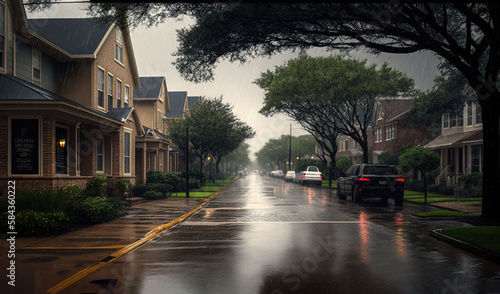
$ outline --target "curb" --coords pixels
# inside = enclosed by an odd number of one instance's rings
[[[435,238],[441,241],[445,242],[461,249],[469,252],[494,262],[500,265],[500,255],[496,253],[486,250],[470,244],[457,239],[453,238],[441,233],[442,229],[436,229],[431,231],[430,235]]]
[[[158,234],[182,222],[196,212],[206,205],[230,185],[235,182],[233,181],[215,192],[205,200],[203,204],[200,205],[191,211],[166,224],[160,226],[153,229],[144,235],[144,237],[131,244],[124,247],[105,258],[98,263],[82,270],[73,275],[47,290],[47,293],[59,293],[80,280],[87,276],[131,251],[146,243],[154,238],[158,236]]]

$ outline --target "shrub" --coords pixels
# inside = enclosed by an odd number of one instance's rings
[[[16,198],[16,211],[29,210],[41,212],[61,211],[65,211],[68,207],[68,203],[66,200],[68,192],[71,192],[69,198],[78,196],[76,189],[72,188],[56,188],[58,189],[35,190],[31,189],[27,191],[23,191],[19,192]]]
[[[90,197],[81,201],[75,206],[74,211],[78,217],[78,222],[84,223],[88,223],[93,224],[106,222],[112,220],[121,216],[125,208],[125,202],[121,201],[116,198],[94,197]]]
[[[349,157],[341,157],[336,163],[336,167],[341,171],[345,173],[348,168],[352,165],[352,162]]]
[[[146,179],[147,183],[164,183],[166,178],[166,177],[164,172],[156,171],[148,171],[146,174]]]
[[[189,188],[192,189],[197,189],[201,188],[201,182],[199,180],[195,179],[191,179],[193,178],[189,179]]]
[[[103,196],[107,185],[107,176],[103,174],[99,174],[94,176],[93,179],[88,182],[86,188],[86,195],[94,197]]]
[[[172,191],[172,187],[168,184],[163,184],[149,183],[147,184],[143,184],[134,186],[133,191],[134,192],[134,196],[139,197],[145,197],[144,195],[148,192],[159,192],[166,197],[168,193]]]
[[[19,234],[24,235],[42,235],[55,232],[64,230],[70,227],[71,223],[69,218],[64,212],[60,211],[50,212],[34,211],[29,209],[16,212],[16,229]]]
[[[127,178],[121,178],[116,182],[116,186],[119,191],[122,195],[130,190],[131,184],[129,179]]]
[[[146,199],[152,199],[150,200],[162,199],[166,198],[166,195],[164,193],[156,191],[148,191],[144,193],[143,196]]]
[[[438,190],[440,194],[449,195],[453,195],[454,193],[454,188],[451,186],[440,186],[439,185]]]
[[[472,192],[472,197],[477,198],[481,198],[482,196],[482,187],[480,186],[475,188],[474,188]]]
[[[466,175],[461,174],[458,179],[460,183],[464,186],[465,189],[472,189],[473,187],[477,187],[481,184],[482,178],[482,173],[474,172],[472,174]]]
[[[434,184],[432,184],[428,186],[428,192],[438,192],[439,186]]]

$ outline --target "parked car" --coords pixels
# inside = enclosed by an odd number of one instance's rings
[[[295,171],[287,171],[286,175],[285,176],[285,181],[291,181],[293,182],[295,178]]]
[[[305,185],[309,183],[312,183],[316,185],[321,186],[322,182],[322,174],[317,166],[309,166],[303,171],[301,171],[299,176],[296,180],[296,182]]]
[[[396,206],[403,206],[404,184],[404,179],[396,165],[374,164],[354,164],[345,173],[341,173],[337,185],[337,195],[339,199],[345,199],[350,195],[353,202],[361,202],[367,198],[382,198],[382,201],[386,202],[388,198],[394,198]]]
[[[284,179],[282,178],[284,178],[284,174],[282,170],[276,170],[271,172],[271,177],[278,178]]]

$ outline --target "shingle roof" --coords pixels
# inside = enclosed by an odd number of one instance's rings
[[[161,87],[163,83],[164,77],[139,77],[141,88],[135,89],[133,93],[134,100],[135,99],[154,98],[158,98],[160,94]]]
[[[414,103],[414,99],[380,99],[379,102],[382,109],[384,113],[384,118],[386,122],[388,122],[399,119],[413,107]]]
[[[182,118],[182,113],[184,108],[184,104],[187,96],[187,92],[185,91],[174,91],[172,92],[168,92],[170,106],[170,110],[165,114],[165,117],[170,118]]]
[[[37,34],[71,54],[76,55],[85,55],[94,53],[110,27],[112,23],[103,24],[97,23],[95,19],[87,18],[89,19],[66,18],[62,19],[29,19],[28,22],[31,30]]]
[[[120,121],[125,122],[130,115],[133,110],[133,108],[113,108],[108,111],[107,115]]]

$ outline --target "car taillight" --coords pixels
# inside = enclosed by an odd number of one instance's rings
[[[396,181],[399,182],[404,182],[404,178],[397,178]]]
[[[306,174],[304,173],[302,177],[303,178],[305,178]]]
[[[365,182],[369,182],[371,180],[368,178],[360,178],[357,180]]]
[[[322,180],[322,173],[320,173],[320,177]]]

